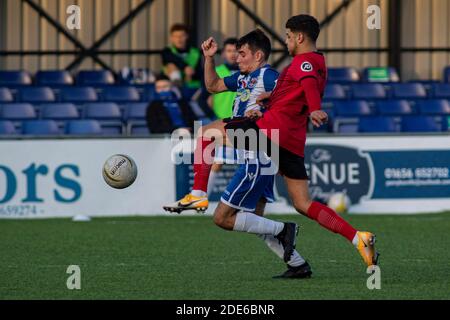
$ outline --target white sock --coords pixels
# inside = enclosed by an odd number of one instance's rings
[[[198,197],[203,197],[207,196],[207,193],[201,190],[192,190],[191,193],[193,196]]]
[[[284,249],[282,245],[279,241],[278,239],[271,235],[259,235],[260,238],[263,239],[271,251],[273,251],[279,258],[283,259],[284,255]],[[295,250],[294,251],[290,259],[287,264],[292,267],[296,267],[301,265],[305,263],[306,262],[304,258]]]
[[[212,193],[213,189],[216,184],[216,179],[218,175],[219,172],[213,171],[211,171],[208,182],[207,191],[208,191],[207,194],[210,195]]]
[[[259,216],[253,213],[245,212],[237,212],[236,217],[235,224],[233,230],[236,231],[244,232],[263,235],[272,235],[276,236],[282,231],[284,227],[284,223],[279,222],[265,218]]]
[[[358,232],[357,232],[354,237],[352,241],[352,242],[355,247],[357,247],[357,246],[359,242]]]

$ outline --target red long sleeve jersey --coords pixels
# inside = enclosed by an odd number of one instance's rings
[[[270,97],[268,105],[268,109],[264,114],[257,122],[258,127],[272,139],[272,129],[279,129],[279,145],[293,153],[303,157],[305,148],[307,125],[310,112],[317,109],[317,105],[311,111],[307,104],[305,89],[300,82],[306,78],[313,78],[317,80],[317,87],[322,97],[326,85],[327,73],[325,59],[322,53],[318,52],[310,52],[295,56],[291,64],[285,68],[279,77],[275,88]]]

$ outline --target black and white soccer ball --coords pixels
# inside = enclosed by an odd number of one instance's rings
[[[132,158],[127,155],[117,154],[108,158],[104,164],[102,172],[105,182],[110,186],[117,189],[123,189],[128,187],[133,184],[136,179],[137,175],[137,168],[136,164]]]

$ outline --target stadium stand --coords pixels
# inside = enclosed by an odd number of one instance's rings
[[[102,70],[82,70],[75,76],[66,71],[54,70],[38,71],[33,78],[26,70],[17,71],[0,71],[0,135],[26,134],[28,135],[61,134],[149,135],[149,130],[146,123],[146,111],[151,102],[157,98],[153,84],[128,84],[118,83],[111,72]],[[360,74],[354,67],[329,68],[329,83],[326,88],[323,99],[323,108],[329,114],[330,122],[314,132],[341,133],[410,132],[439,132],[448,130],[448,122],[450,118],[450,66],[443,71],[443,82],[429,81],[413,81],[405,83],[399,82],[398,75],[395,69],[374,67],[362,69]],[[191,102],[189,104],[196,117],[206,123],[214,120],[201,103]],[[187,102],[195,92],[188,88],[181,88],[182,99]],[[54,131],[53,121],[59,129]],[[38,130],[37,126],[43,126],[42,131]]]

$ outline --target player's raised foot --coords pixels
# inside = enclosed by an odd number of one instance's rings
[[[379,254],[375,249],[375,243],[376,239],[375,235],[369,232],[357,232],[358,240],[357,249],[367,266],[377,265],[378,263]]]
[[[310,265],[306,262],[300,266],[294,267],[288,265],[288,270],[284,272],[285,273],[272,277],[275,279],[299,279],[310,278],[312,274],[312,271]]]
[[[296,237],[298,233],[298,228],[297,224],[288,222],[286,222],[282,231],[276,237],[280,242],[283,246],[284,250],[284,254],[283,258],[286,263],[289,261],[292,255],[295,248],[296,242]]]
[[[205,212],[208,207],[208,201],[207,196],[198,197],[191,194],[186,195],[186,196],[172,204],[163,207],[164,211],[180,213],[186,210],[194,210],[198,212]]]

